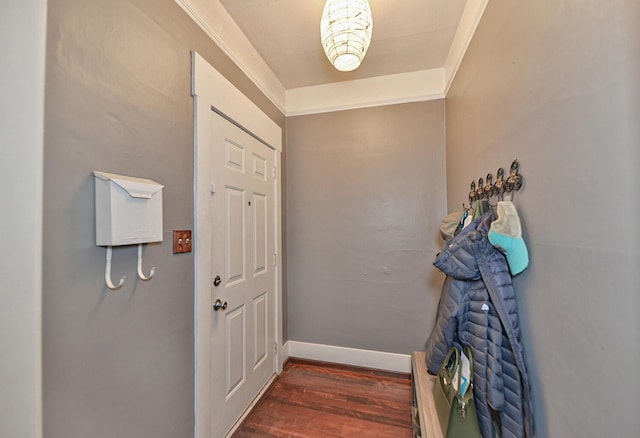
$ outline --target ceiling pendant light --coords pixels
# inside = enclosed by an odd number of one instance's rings
[[[351,71],[356,69],[362,61],[367,51],[371,38],[373,25],[370,7],[367,0],[326,0],[320,25],[321,40],[326,56],[338,71]]]

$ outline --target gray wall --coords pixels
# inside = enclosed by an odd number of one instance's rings
[[[640,4],[636,1],[614,1],[603,3],[597,0],[516,2],[509,0],[492,0],[488,6],[446,100],[448,205],[458,205],[466,199],[470,181],[509,164],[515,156],[520,160],[526,187],[514,197],[521,215],[531,259],[530,268],[515,279],[526,356],[532,380],[538,437],[637,437],[640,423],[637,413],[640,363],[639,293],[640,242],[637,223],[640,195],[639,170],[640,68]]]
[[[426,335],[434,320],[442,277],[430,266],[440,246],[438,230],[439,220],[445,213],[445,189],[444,105],[443,100],[295,117],[287,119],[288,167],[288,319],[290,340],[390,352],[406,353],[423,347]]]
[[[101,437],[137,438],[192,437],[194,421],[193,254],[172,255],[172,229],[193,229],[193,103],[190,93],[190,50],[196,50],[283,127],[285,119],[172,0],[120,0],[89,2],[82,0],[53,0],[49,1],[45,119],[43,323],[44,391],[44,426],[46,438]],[[136,246],[114,248],[113,279],[127,274],[127,281],[120,291],[108,291],[104,282],[105,248],[95,246],[94,182],[91,173],[94,169],[153,179],[164,185],[164,242],[144,247],[144,271],[157,266],[155,277],[146,283],[136,278]]]

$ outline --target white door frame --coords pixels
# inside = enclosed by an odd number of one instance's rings
[[[210,354],[211,339],[210,332],[212,314],[211,289],[211,268],[209,203],[212,192],[212,178],[209,167],[210,155],[208,147],[212,141],[212,132],[210,126],[213,108],[241,126],[250,133],[274,150],[275,200],[275,260],[276,266],[274,278],[275,304],[275,319],[277,351],[275,355],[274,372],[280,373],[284,358],[278,353],[282,351],[282,289],[281,285],[282,271],[281,192],[281,170],[282,132],[280,127],[197,53],[192,52],[192,94],[194,101],[194,240],[195,247],[194,262],[194,297],[195,403],[195,437],[200,438],[208,438],[210,434],[211,410],[211,402],[209,390],[211,381]]]

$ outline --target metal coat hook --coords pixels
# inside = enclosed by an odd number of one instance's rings
[[[483,178],[479,178],[478,181],[478,187],[476,191],[476,198],[477,200],[481,200],[484,199],[485,195],[484,194],[484,182]]]
[[[511,192],[513,190],[518,191],[522,186],[523,181],[522,176],[518,174],[519,168],[519,162],[515,158],[511,165],[509,178],[507,178],[506,187],[507,192]]]
[[[502,196],[505,190],[504,183],[504,170],[503,168],[499,168],[497,172],[497,177],[496,181],[494,185],[496,195]]]
[[[469,199],[470,205],[477,199],[476,189],[476,185],[475,181],[472,181],[470,185]]]
[[[488,198],[493,197],[495,188],[493,184],[493,178],[492,176],[489,172],[486,177],[486,184],[484,188],[485,196]]]
[[[112,246],[107,246],[106,255],[105,279],[105,281],[110,290],[115,290],[119,289],[123,285],[126,280],[126,276],[121,277],[118,284],[115,286],[111,280],[111,268],[112,250]]]
[[[142,244],[138,244],[138,252],[137,267],[137,271],[138,275],[141,280],[146,281],[152,278],[155,273],[156,267],[152,267],[148,276],[145,276],[142,270]]]

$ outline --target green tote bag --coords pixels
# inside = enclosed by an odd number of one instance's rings
[[[434,400],[444,438],[481,438],[473,396],[473,359],[471,349],[466,345],[463,350],[470,362],[470,380],[469,385],[464,394],[459,394],[459,386],[461,369],[460,350],[456,347],[451,348],[440,367],[437,380],[434,389]]]

